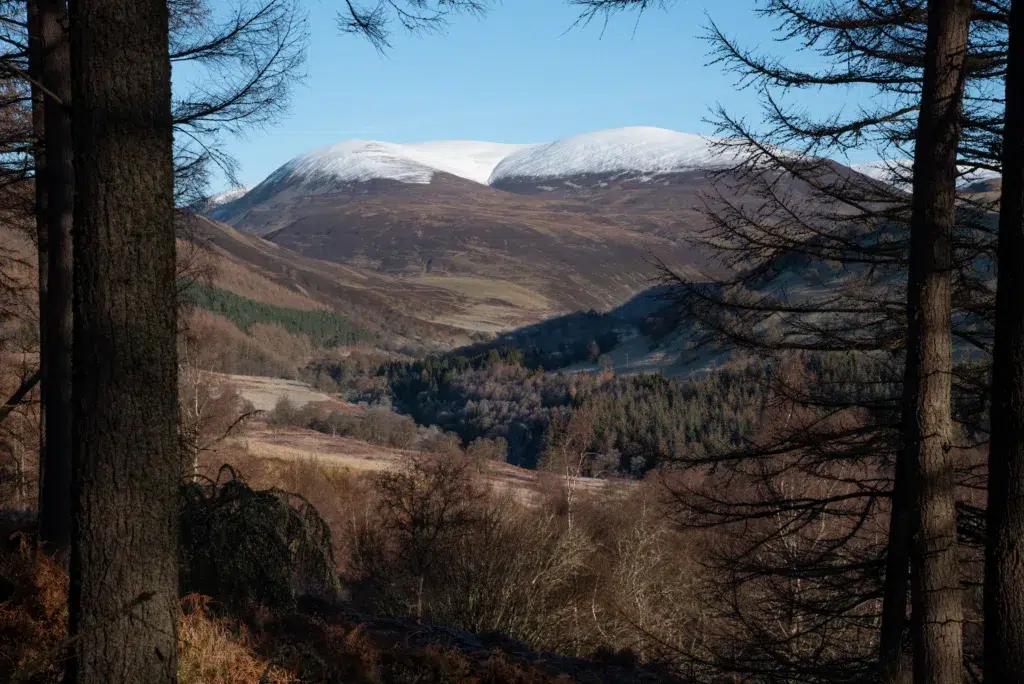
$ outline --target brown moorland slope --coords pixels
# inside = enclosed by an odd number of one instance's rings
[[[208,215],[262,241],[310,258],[342,265],[349,284],[380,294],[390,307],[417,318],[470,331],[498,332],[561,314],[592,309],[609,310],[649,287],[657,272],[654,260],[694,275],[717,267],[693,241],[712,224],[705,211],[712,196],[753,211],[765,203],[755,187],[720,176],[720,162],[709,158],[683,170],[590,172],[556,177],[505,176],[486,184],[437,169],[409,182],[373,168],[355,176],[348,165],[359,165],[361,157],[326,155],[311,172],[305,156],[294,159],[244,195],[210,210]],[[810,187],[792,177],[773,178],[773,191],[797,198],[811,198]],[[854,172],[834,164],[834,171],[844,176]]]
[[[318,308],[331,309],[347,316],[355,324],[376,332],[414,340],[426,346],[450,347],[466,342],[469,338],[466,330],[436,322],[432,318],[455,313],[465,308],[463,298],[446,289],[398,279],[333,262],[306,256],[259,237],[245,234],[225,224],[192,214],[186,218],[190,240],[204,252],[202,256],[213,285],[253,300],[285,308],[312,309]]]
[[[217,212],[235,227],[307,256],[313,255],[383,276],[399,277],[404,285],[432,285],[461,294],[482,287],[494,307],[510,306],[521,310],[525,319],[576,310],[614,306],[647,286],[655,270],[648,262],[652,253],[680,267],[701,264],[701,256],[682,242],[701,224],[697,194],[707,184],[702,173],[676,178],[671,188],[618,185],[600,196],[565,197],[509,192],[438,172],[428,185],[382,180],[345,184],[311,195],[279,192],[260,202],[260,196],[241,198],[236,207],[226,206]],[[469,327],[468,317],[456,323]]]

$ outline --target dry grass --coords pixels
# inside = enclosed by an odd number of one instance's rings
[[[551,302],[546,296],[528,287],[498,279],[480,277],[429,275],[416,278],[418,282],[447,289],[474,300],[482,300],[493,299],[503,301],[515,307],[545,312],[551,310]]]
[[[491,303],[465,303],[460,311],[436,315],[429,319],[435,323],[450,326],[473,332],[499,333],[518,328],[535,322],[544,316],[537,316],[536,311],[519,309],[513,306],[503,304],[499,305]]]
[[[280,430],[262,429],[258,427],[245,438],[245,445],[249,453],[258,458],[289,463],[311,462],[323,467],[372,472],[393,469],[401,460],[404,452],[347,438],[336,438],[297,428],[285,428]]]
[[[300,681],[291,673],[256,655],[251,634],[245,626],[228,619],[211,615],[209,611],[210,598],[192,594],[182,599],[182,615],[179,627],[178,677],[181,684],[287,684]]]
[[[336,437],[313,430],[295,427],[271,426],[254,421],[244,433],[228,440],[229,447],[252,458],[295,464],[309,463],[329,469],[345,469],[357,472],[368,473],[392,470],[407,462],[416,452],[373,444],[345,437]],[[565,486],[560,480],[535,471],[496,461],[488,461],[480,476],[486,484],[498,490],[511,492],[522,501],[531,502],[545,498],[550,490]],[[630,489],[636,486],[634,482],[580,478],[573,483],[581,492],[597,494],[612,488]]]
[[[250,267],[230,258],[221,258],[216,261],[213,281],[213,285],[254,301],[281,307],[304,310],[325,309],[325,305],[314,300],[302,293],[291,290],[264,276]]]
[[[24,537],[21,542],[13,542],[8,530],[0,530],[5,532],[3,541],[16,546],[0,553],[0,682],[59,682],[61,673],[60,657],[66,635],[68,576],[63,567],[32,547]]]
[[[271,411],[280,399],[285,398],[299,408],[309,404],[323,405],[326,410],[356,413],[363,413],[360,408],[330,395],[316,390],[305,383],[286,379],[244,375],[211,373],[210,376],[222,378],[235,386],[238,392],[258,410]]]

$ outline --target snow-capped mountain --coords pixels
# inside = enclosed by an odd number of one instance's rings
[[[465,140],[410,143],[351,140],[302,154],[288,161],[244,195],[236,190],[216,196],[208,216],[261,239],[252,244],[273,244],[316,262],[336,262],[326,280],[317,280],[317,288],[330,288],[328,281],[339,277],[361,292],[372,283],[403,294],[388,296],[391,303],[413,302],[411,315],[469,330],[495,330],[558,313],[615,306],[649,286],[653,271],[651,254],[683,272],[698,274],[717,267],[691,238],[711,226],[704,202],[710,193],[719,193],[734,206],[757,209],[765,198],[740,183],[714,185],[710,172],[734,166],[738,160],[719,140],[653,127],[626,127],[582,134],[547,143],[509,144]],[[910,165],[904,160],[853,165],[853,171],[897,186]],[[809,185],[780,174],[776,188],[794,199],[815,197]],[[831,161],[831,171],[847,176],[851,167]]]
[[[654,272],[649,262],[651,252],[675,268],[700,272],[715,266],[690,238],[710,227],[704,204],[709,193],[722,193],[735,206],[760,207],[765,199],[741,184],[713,186],[710,172],[735,166],[738,159],[715,139],[653,127],[627,127],[587,133],[547,143],[518,145],[464,140],[406,143],[353,140],[305,153],[287,162],[250,191],[209,211],[208,216],[309,258],[335,262],[375,278],[398,279],[412,288],[451,288],[444,297],[431,290],[431,316],[458,326],[503,326],[508,314],[528,319],[551,313],[614,306],[647,287]],[[859,164],[853,169],[881,181],[897,183],[905,161]],[[779,189],[794,198],[813,197],[810,187],[793,178],[779,177]],[[834,162],[834,172],[849,173],[849,167]]]
[[[283,191],[286,187],[289,194],[319,194],[347,184],[389,181],[411,184],[430,184],[437,173],[443,173],[484,185],[500,185],[529,180],[537,181],[601,175],[644,178],[676,173],[719,168],[730,161],[713,150],[711,140],[698,135],[681,133],[661,128],[639,126],[598,131],[543,144],[511,144],[461,140],[414,143],[395,143],[361,140],[351,140],[303,154],[282,165],[255,188],[256,194],[265,195],[268,190]]]
[[[442,141],[400,144],[376,141],[351,140],[303,154],[286,163],[270,175],[261,185],[294,182],[314,190],[333,183],[365,182],[375,180],[389,180],[419,184],[430,183],[435,173],[442,172],[483,184],[487,183],[493,169],[500,161],[513,153],[532,146],[472,141]]]
[[[445,275],[505,282],[501,287],[479,286],[481,313],[496,305],[493,295],[514,282],[537,293],[520,299],[560,310],[614,305],[645,287],[652,272],[646,261],[652,248],[672,262],[690,264],[702,258],[681,239],[701,221],[699,194],[708,187],[705,172],[728,163],[704,137],[651,127],[629,127],[578,135],[551,143],[518,145],[463,140],[410,143],[353,140],[305,153],[287,162],[243,196],[215,207],[208,216],[302,254],[401,277],[434,279]]]
[[[852,169],[866,176],[902,189],[909,190],[912,179],[913,161],[909,159],[889,159],[849,165]],[[978,169],[963,165],[957,169],[961,175],[957,182],[961,188],[974,183],[1000,177],[998,173],[983,169]]]
[[[530,146],[512,153],[498,163],[489,177],[489,184],[494,185],[514,180],[525,179],[541,180],[603,175],[636,175],[646,177],[720,168],[732,163],[731,159],[715,153],[714,139],[655,127],[628,127],[583,134],[543,145]]]
[[[403,143],[362,140],[350,140],[299,155],[281,166],[255,187],[245,202],[238,202],[248,189],[232,189],[214,196],[206,206],[213,217],[228,221],[244,207],[264,201],[330,193],[346,186],[384,181],[420,185],[433,183],[438,173],[513,192],[549,192],[557,190],[604,187],[610,182],[649,182],[675,175],[716,170],[734,165],[739,157],[717,146],[718,139],[655,127],[633,126],[586,133],[548,143],[514,144],[461,140]],[[904,188],[909,175],[911,160],[895,159],[853,164],[850,168],[874,179]],[[963,184],[993,177],[992,173],[976,171],[963,175]]]
[[[233,201],[243,196],[251,190],[253,186],[238,186],[215,194],[209,197],[206,201],[206,205],[211,208]]]

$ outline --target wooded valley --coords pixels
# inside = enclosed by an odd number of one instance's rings
[[[782,684],[1024,684],[1024,3],[1020,0],[763,0],[744,8],[777,30],[778,45],[760,46],[713,23],[704,28],[713,64],[761,105],[756,120],[722,105],[711,111],[714,137],[639,126],[588,133],[544,144],[347,142],[293,158],[256,186],[219,201],[208,194],[214,177],[239,185],[230,141],[282,119],[307,66],[306,6],[296,0],[243,0],[228,7],[200,0],[17,0],[0,3],[0,532],[0,680],[16,682],[453,682],[654,682]],[[484,17],[486,0],[398,0],[372,5],[339,3],[335,29],[390,52],[396,31],[441,34],[461,15]],[[652,0],[568,0],[578,26],[675,9]],[[832,110],[792,106],[794,92],[811,92]],[[883,161],[850,163],[869,149]]]

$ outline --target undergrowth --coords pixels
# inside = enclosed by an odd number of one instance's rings
[[[601,665],[568,659],[558,665],[511,640],[495,641],[456,629],[432,626],[414,617],[380,618],[343,608],[337,599],[337,575],[327,525],[306,498],[276,489],[254,489],[231,468],[224,467],[216,479],[199,479],[183,487],[182,520],[182,597],[179,628],[178,676],[182,684],[285,684],[295,682],[370,684],[543,684],[557,682],[654,681],[605,676]],[[66,643],[68,573],[33,545],[30,524],[20,531],[3,530],[6,546],[0,553],[0,681],[28,684],[55,684],[62,680]],[[437,517],[429,502],[416,502],[447,543],[466,532],[479,533],[476,524],[494,525],[496,509],[481,508],[481,494],[468,497],[461,515]],[[423,463],[392,483],[400,495],[404,486],[444,485],[452,495],[466,495],[465,466]],[[452,591],[510,591],[509,575],[499,573],[483,584],[454,586]],[[409,567],[395,569],[396,574],[369,578],[365,556],[359,568],[364,588],[389,579],[407,587]],[[459,622],[458,612],[445,615],[433,592],[429,616]],[[366,554],[367,527],[350,549],[350,555]],[[469,627],[500,626],[486,610]],[[461,557],[472,550],[469,537],[448,549]],[[524,611],[537,608],[517,589],[504,599],[524,602]],[[469,568],[453,556],[459,570],[496,569],[488,558],[480,568]],[[311,475],[292,479],[294,484],[325,481]],[[419,547],[422,553],[437,553],[441,548]],[[463,531],[444,529],[454,523],[466,526]],[[389,549],[395,550],[394,539],[382,540]]]

